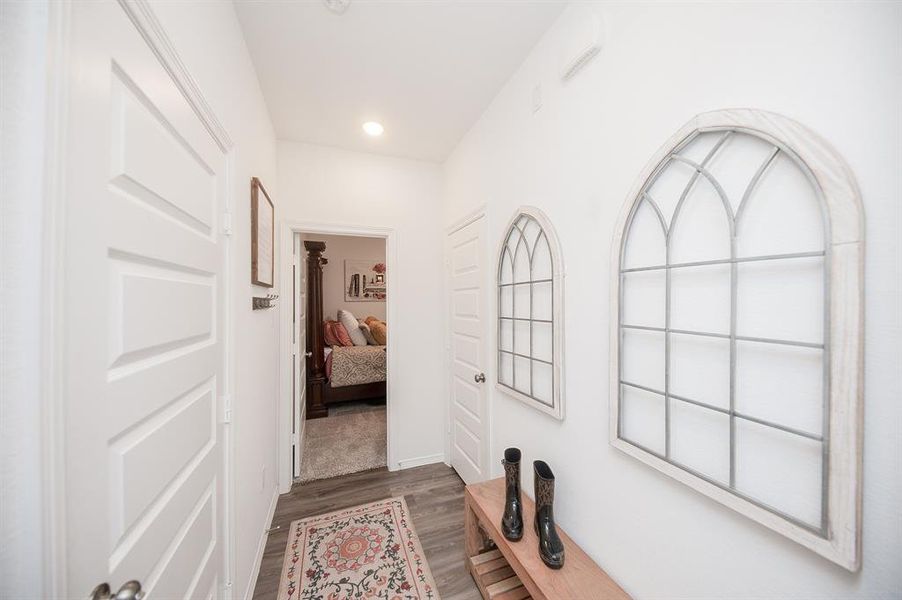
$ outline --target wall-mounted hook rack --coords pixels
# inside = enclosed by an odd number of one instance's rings
[[[275,301],[279,298],[278,294],[269,294],[264,297],[252,297],[252,309],[256,310],[274,308],[275,306]]]

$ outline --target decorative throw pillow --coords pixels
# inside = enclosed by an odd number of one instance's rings
[[[387,341],[387,327],[386,323],[377,319],[372,319],[368,324],[373,337],[378,345],[386,345]]]
[[[375,340],[368,324],[361,320],[359,323],[359,327],[367,341],[367,345],[378,345]]]
[[[349,347],[355,345],[346,327],[341,322],[332,322],[335,335],[339,341],[339,345]]]
[[[349,311],[345,310],[338,310],[338,321],[343,325],[355,346],[366,346],[367,344],[366,338],[360,330],[358,321],[354,315]]]
[[[338,346],[343,345],[336,335],[334,327],[336,323],[335,321],[327,320],[323,322],[324,339],[324,343],[329,346]]]

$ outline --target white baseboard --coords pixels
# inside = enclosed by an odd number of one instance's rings
[[[398,460],[398,468],[402,470],[415,467],[444,462],[445,458],[444,453],[436,454],[413,458]]]
[[[245,592],[243,596],[244,600],[249,600],[252,598],[257,580],[259,575],[266,544],[268,539],[268,533],[266,532],[271,526],[278,500],[280,493],[277,485],[276,486],[267,515],[258,545],[250,580],[247,585]]]

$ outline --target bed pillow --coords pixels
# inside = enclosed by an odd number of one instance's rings
[[[342,323],[333,321],[332,325],[334,333],[339,342],[339,346],[353,346],[354,343],[349,333]]]
[[[358,321],[350,311],[344,310],[338,310],[338,321],[343,325],[351,339],[354,346],[366,346],[367,342],[366,338],[361,330],[360,330]]]
[[[327,319],[323,324],[323,331],[324,343],[329,346],[336,346],[343,345],[336,335],[334,326],[335,322]]]
[[[359,323],[359,327],[361,331],[366,339],[368,345],[378,345],[372,334],[371,330],[368,324],[362,320]]]
[[[378,345],[386,345],[387,341],[387,326],[385,322],[372,317],[367,319],[367,324],[369,327],[372,335]]]

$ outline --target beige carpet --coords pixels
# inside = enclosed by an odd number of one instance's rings
[[[369,410],[310,420],[306,423],[301,469],[300,482],[312,481],[386,466],[386,410],[384,406]]]

